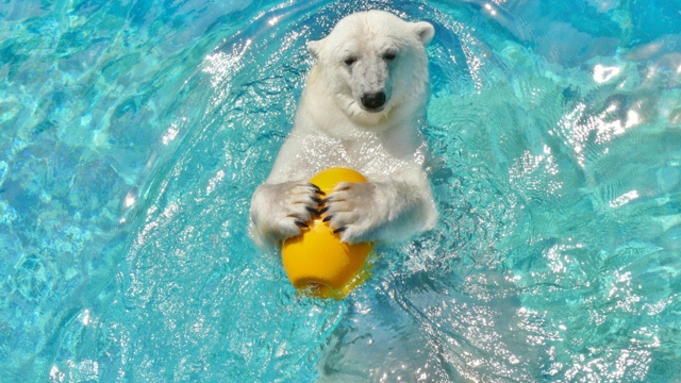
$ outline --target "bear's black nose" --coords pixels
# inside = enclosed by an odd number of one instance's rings
[[[373,111],[380,110],[384,105],[386,101],[386,94],[382,91],[380,92],[372,93],[368,93],[364,94],[361,98],[362,105],[368,110]]]

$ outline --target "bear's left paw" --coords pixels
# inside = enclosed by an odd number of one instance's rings
[[[329,222],[329,226],[334,229],[334,233],[341,233],[341,242],[354,243],[373,240],[372,235],[384,220],[387,215],[377,198],[379,192],[376,184],[371,182],[359,183],[352,183],[344,182],[337,185],[334,191],[322,202],[327,206],[320,212],[324,214],[324,221]]]

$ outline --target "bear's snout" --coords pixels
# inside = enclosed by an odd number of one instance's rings
[[[380,92],[370,93],[365,93],[361,98],[361,102],[364,108],[369,111],[376,112],[381,111],[385,104],[386,100],[386,96],[385,92],[381,91]]]

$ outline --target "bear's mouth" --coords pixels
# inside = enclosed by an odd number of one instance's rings
[[[382,112],[385,108],[385,106],[383,106],[375,108],[368,108],[362,105],[362,109],[369,113],[378,113]]]

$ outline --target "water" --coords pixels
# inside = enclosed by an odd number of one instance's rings
[[[0,5],[0,344],[1,382],[176,382],[185,381],[222,382],[681,382],[681,11],[679,2],[597,0],[579,1],[283,2],[264,1],[180,2],[8,1]],[[285,279],[278,255],[258,251],[247,237],[247,207],[254,188],[264,180],[289,129],[311,60],[303,48],[306,40],[322,38],[341,16],[371,7],[389,10],[413,20],[428,20],[436,26],[436,37],[428,49],[433,90],[425,133],[433,155],[429,168],[441,219],[436,229],[398,246],[380,246],[373,277],[344,301],[320,301],[299,297]]]

